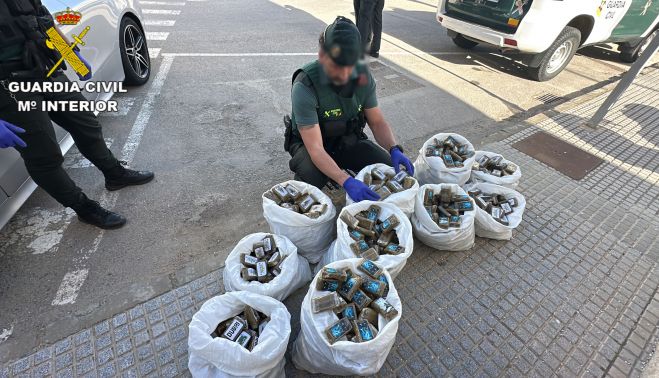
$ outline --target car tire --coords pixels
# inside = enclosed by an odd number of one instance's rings
[[[632,46],[627,43],[620,44],[620,57],[621,61],[628,63],[634,63],[638,58],[645,50],[649,45],[654,38],[659,34],[659,30],[655,30],[655,31],[646,36],[641,42],[636,45]]]
[[[124,82],[128,85],[144,85],[149,79],[151,71],[151,64],[145,35],[142,28],[136,21],[129,17],[124,17],[121,22],[119,38],[120,46],[120,51],[125,77]]]
[[[455,45],[465,49],[471,49],[478,45],[478,42],[476,42],[466,38],[461,34],[456,34],[452,39]]]
[[[581,41],[581,33],[578,29],[568,26],[561,32],[557,38],[547,50],[536,57],[536,65],[530,66],[528,69],[529,76],[533,79],[540,82],[550,80],[559,74],[571,61],[579,46]]]

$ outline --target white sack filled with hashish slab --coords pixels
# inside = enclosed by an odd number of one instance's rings
[[[217,377],[228,378],[241,377],[278,378],[284,376],[285,354],[291,330],[290,325],[290,315],[284,304],[273,298],[250,292],[236,291],[214,297],[205,302],[193,317],[189,325],[188,348],[189,356],[188,367],[193,377]],[[215,337],[211,336],[219,325],[244,311],[246,305],[268,317],[267,321],[258,332],[258,342],[250,351],[237,342],[223,337]]]
[[[384,296],[374,300],[368,306],[369,311],[378,308],[372,321],[377,324],[374,331],[375,337],[367,341],[356,342],[347,340],[346,335],[332,340],[329,336],[338,337],[334,328],[346,318],[339,319],[338,315],[332,310],[314,312],[314,299],[320,297],[337,293],[318,289],[318,281],[322,279],[323,270],[317,273],[301,305],[300,316],[301,329],[293,346],[292,359],[296,368],[316,374],[339,375],[373,375],[378,373],[385,361],[395,341],[402,312],[401,300],[387,270],[372,262],[372,266],[382,270],[380,281],[384,280],[388,281],[388,291]],[[337,270],[349,269],[354,273],[363,274],[358,267],[367,259],[347,259],[328,264],[326,268]],[[359,309],[358,321],[364,311]],[[362,293],[360,299],[366,295]],[[341,311],[342,317],[345,311]]]
[[[428,139],[420,150],[417,158],[414,164],[415,176],[418,180],[420,185],[429,184],[452,183],[462,186],[469,180],[471,173],[471,168],[475,159],[475,151],[473,145],[464,137],[458,134],[452,133],[439,133]],[[448,155],[441,152],[447,148],[458,151]],[[461,161],[454,160],[457,154],[460,156]],[[454,144],[455,148],[451,147]]]
[[[312,185],[298,181],[291,180],[274,186],[273,188],[289,186],[300,193],[311,195],[321,206],[325,206],[325,210],[316,219],[279,206],[277,202],[268,196],[269,191],[262,196],[264,217],[270,226],[270,231],[274,234],[287,237],[298,249],[298,254],[304,257],[312,264],[317,263],[335,238],[335,222],[336,210],[330,198],[319,189]]]
[[[313,276],[307,260],[303,257],[298,255],[296,246],[286,237],[264,233],[254,233],[244,237],[226,258],[223,274],[223,279],[226,291],[248,291],[272,297],[281,301],[287,298],[290,294],[310,281]],[[267,278],[267,282],[258,281],[257,266],[258,262],[265,262],[264,267]],[[264,244],[266,248],[261,259],[254,255],[254,249],[264,248]]]
[[[520,167],[516,164],[506,159],[501,155],[493,152],[481,151],[476,151],[475,156],[475,163],[472,167],[471,176],[471,181],[475,183],[482,182],[491,183],[513,189],[517,187],[522,175]]]
[[[461,251],[471,249],[475,242],[475,235],[474,222],[475,218],[474,203],[463,189],[456,184],[431,184],[421,186],[417,195],[415,205],[415,212],[412,217],[412,224],[415,236],[425,244],[438,250],[455,251]],[[463,203],[469,202],[471,210],[463,213],[458,220],[459,226],[452,226],[449,224],[442,224],[442,228],[437,221],[443,221],[443,218],[434,219],[427,209],[428,205],[425,202],[426,190],[428,190],[435,196],[439,196],[442,189],[450,190],[450,193],[454,196],[460,196],[465,200]]]
[[[481,237],[499,240],[510,240],[512,237],[512,232],[521,223],[526,203],[524,196],[520,193],[512,189],[497,185],[486,183],[476,183],[471,185],[466,189],[470,192],[475,193],[481,192],[480,196],[487,201],[476,199],[475,235]],[[488,203],[487,198],[493,195],[498,195],[504,197],[506,201],[500,201],[499,210],[490,210],[488,213],[487,208],[481,208],[481,206]],[[480,201],[482,205],[478,206]]]
[[[388,181],[394,181],[399,185],[391,184],[395,189],[387,188],[387,193],[392,192],[384,199],[381,202],[394,204],[404,212],[409,219],[414,211],[414,203],[416,194],[419,188],[419,184],[417,180],[409,175],[409,179],[404,178],[408,176],[405,171],[401,171],[396,175],[394,168],[381,163],[365,166],[354,178],[358,180],[370,185],[373,178],[371,173],[375,169],[387,177],[392,179]],[[346,193],[346,206],[355,203]],[[407,184],[408,188],[403,187],[405,179]],[[370,179],[364,179],[367,175]]]
[[[378,219],[382,221],[394,215],[398,219],[399,224],[393,228],[398,240],[397,246],[405,249],[400,253],[394,254],[386,253],[386,246],[382,246],[379,250],[381,253],[375,262],[387,269],[393,278],[397,277],[407,263],[407,259],[411,256],[414,246],[414,241],[411,223],[402,210],[392,203],[368,201],[363,201],[346,206],[342,209],[341,214],[345,212],[353,216],[363,211],[367,211],[372,206],[376,206],[380,208]],[[328,251],[318,265],[317,270],[332,262],[347,259],[361,257],[356,254],[350,246],[357,242],[350,235],[350,230],[347,224],[342,220],[340,215],[337,219],[336,223],[337,229],[337,239],[330,247]]]

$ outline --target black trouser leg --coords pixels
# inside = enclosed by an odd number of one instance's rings
[[[365,52],[371,37],[373,17],[377,0],[360,0],[359,16],[357,25],[361,36],[362,44],[362,48]]]
[[[316,167],[311,158],[305,146],[301,143],[296,144],[292,145],[290,150],[292,157],[289,163],[289,168],[295,173],[294,178],[296,180],[305,182],[315,186],[321,190],[328,182],[329,178]]]
[[[50,195],[63,205],[69,207],[78,202],[80,198],[81,189],[77,186],[61,166],[63,159],[53,126],[47,113],[37,110],[32,110],[28,112],[18,112],[16,103],[11,100],[6,91],[0,88],[0,118],[26,130],[27,131],[19,136],[28,144],[26,148],[16,147],[17,151],[21,154],[28,172],[34,181]],[[16,98],[20,101],[36,101],[40,103],[43,99],[43,95],[30,93],[16,93]]]
[[[333,155],[338,165],[344,169],[349,169],[357,173],[362,170],[365,166],[378,163],[385,164],[391,166],[392,164],[390,154],[385,150],[376,144],[369,140],[359,140],[352,146],[341,150]]]
[[[358,27],[359,24],[358,22],[359,18],[360,2],[360,0],[353,0],[354,13],[355,19],[355,23]]]
[[[384,4],[384,0],[378,0],[374,10],[373,19],[373,36],[370,48],[370,52],[379,52],[381,43],[382,25],[382,16]]]
[[[61,127],[70,133],[80,153],[102,171],[107,171],[117,166],[118,162],[110,150],[108,149],[104,139],[101,126],[93,112],[78,112],[66,111],[62,112],[49,112],[48,116]],[[75,93],[62,92],[64,93],[50,93],[45,95],[45,100],[58,101],[84,101],[85,99],[81,93],[73,92]],[[56,81],[70,81],[65,75],[59,74],[53,79]]]

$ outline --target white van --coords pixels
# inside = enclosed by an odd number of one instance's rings
[[[550,80],[561,72],[571,60],[577,49],[583,46],[610,42],[619,44],[620,58],[626,62],[634,62],[658,32],[659,22],[659,0],[438,0],[437,21],[445,27],[457,46],[469,49],[482,42],[499,47],[503,51],[514,51],[527,54],[525,62],[529,67],[529,73],[532,78],[539,81]]]

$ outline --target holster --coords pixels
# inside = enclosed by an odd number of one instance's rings
[[[291,141],[293,132],[292,127],[292,121],[289,115],[285,115],[283,120],[284,122],[285,129],[284,134],[284,149],[286,152],[290,152]]]

